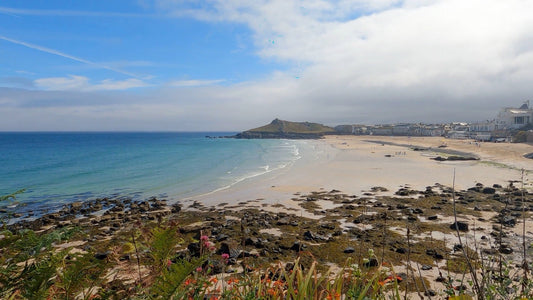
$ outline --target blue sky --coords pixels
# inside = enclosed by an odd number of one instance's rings
[[[71,74],[87,77],[95,81],[108,79],[123,80],[130,78],[145,79],[147,84],[158,85],[173,81],[188,80],[220,80],[227,84],[238,82],[261,76],[281,66],[272,61],[265,61],[256,57],[250,31],[244,25],[232,23],[211,23],[199,21],[189,17],[175,18],[166,16],[164,12],[140,5],[132,1],[3,1],[0,10],[0,29],[3,37],[30,44],[27,46],[6,40],[2,40],[2,64],[5,68],[2,75],[16,77],[26,73],[26,78],[59,77]],[[38,49],[39,46],[89,61],[94,64],[81,62]]]
[[[330,125],[364,123],[479,121],[493,118],[502,106],[516,106],[531,98],[533,73],[533,7],[532,1],[460,0],[233,0],[45,1],[19,1],[5,0],[0,3],[0,115],[0,131],[40,130],[241,130],[262,125],[274,118],[320,122]]]

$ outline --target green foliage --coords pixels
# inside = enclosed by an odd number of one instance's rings
[[[56,290],[56,295],[63,299],[74,299],[81,292],[83,299],[87,299],[94,293],[97,286],[102,283],[102,274],[106,266],[105,261],[96,259],[92,253],[85,253],[81,254],[75,254],[63,257],[60,264],[55,285]]]
[[[171,226],[165,227],[156,227],[151,230],[151,238],[149,242],[150,255],[153,261],[152,266],[154,270],[158,273],[166,266],[175,251],[176,247],[181,241],[178,232],[178,228]]]
[[[55,253],[57,254],[48,253],[47,255],[43,255],[37,259],[28,260],[23,264],[23,268],[21,269],[11,261],[7,265],[3,267],[1,273],[4,275],[0,281],[1,285],[0,291],[0,295],[4,296],[9,295],[18,294],[24,299],[46,299],[49,295],[49,290],[53,283],[53,278],[56,273],[57,264],[60,256],[64,255],[64,253]]]
[[[25,190],[24,188],[13,193],[8,195],[4,195],[0,196],[0,202],[7,201],[5,202],[9,202],[9,204],[14,204],[16,199],[16,196],[26,191]],[[9,220],[12,215],[12,213],[8,213],[3,215],[0,214],[0,220],[2,223],[4,228],[5,228],[5,224],[8,223]]]
[[[201,258],[189,259],[191,260],[183,259],[179,260],[171,264],[166,268],[164,268],[161,275],[156,278],[154,283],[151,288],[151,293],[155,299],[182,299],[189,293],[191,289],[195,289],[202,286],[197,284],[197,279],[194,284],[188,284],[184,285],[186,279],[198,268],[205,262],[206,258],[202,257]],[[192,294],[203,293],[202,290],[197,290],[192,292]]]

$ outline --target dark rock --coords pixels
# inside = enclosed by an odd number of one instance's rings
[[[347,247],[343,252],[348,254],[350,253],[354,253],[355,251],[356,250],[352,247]]]
[[[407,253],[408,249],[401,247],[399,248],[398,248],[394,251],[401,254],[403,254]]]
[[[245,239],[245,245],[250,245],[254,246],[258,244],[259,243],[259,239],[255,237],[249,237]]]
[[[363,263],[363,266],[366,267],[375,267],[379,265],[378,260],[375,258],[370,258],[368,261]]]
[[[483,188],[482,193],[485,194],[495,194],[496,190],[494,189],[496,188],[487,187]]]
[[[368,215],[360,215],[355,218],[354,217],[353,223],[358,224],[367,222],[365,223],[367,223],[374,220],[374,216]]]
[[[285,225],[289,225],[290,223],[290,219],[287,217],[283,218],[282,218],[278,220],[276,224],[281,226]]]
[[[173,205],[172,206],[171,211],[172,213],[176,213],[180,212],[182,208],[181,204],[177,203]]]
[[[430,220],[437,220],[438,218],[438,216],[436,215],[432,216],[428,216],[427,219]]]
[[[290,250],[296,251],[298,252],[306,248],[307,248],[307,246],[299,241],[295,241],[291,247],[290,246]]]
[[[303,236],[305,240],[309,240],[320,241],[324,242],[329,241],[329,237],[315,233],[312,232],[308,230],[309,231],[304,232]]]
[[[434,290],[430,289],[429,289],[425,291],[424,294],[426,296],[433,297],[437,295],[437,294]]]
[[[209,265],[209,268],[212,273],[210,274],[219,274],[223,272],[224,272],[225,265],[222,261],[218,260],[210,260],[208,261]]]
[[[216,241],[219,242],[223,241],[228,239],[230,237],[226,234],[220,234],[216,236]]]
[[[103,260],[107,258],[111,253],[111,251],[104,251],[106,252],[101,252],[95,253],[94,257],[99,260]]]
[[[501,218],[500,222],[505,226],[514,227],[516,224],[516,217],[508,216],[504,216],[506,217]]]
[[[330,230],[334,230],[335,228],[335,224],[333,223],[324,223],[320,225],[320,227],[326,229]]]
[[[200,255],[201,250],[200,243],[196,242],[197,243],[190,243],[187,247],[191,255],[192,256],[197,257],[201,256]]]
[[[431,270],[432,268],[432,266],[430,265],[422,265],[421,268],[423,270]]]
[[[499,248],[499,252],[503,254],[511,254],[513,253],[513,249],[508,246],[503,246]]]
[[[433,249],[428,249],[427,251],[426,249],[426,254],[435,258],[435,259],[439,259],[439,260],[444,258],[444,256],[435,250]]]
[[[458,221],[450,225],[450,229],[454,230],[458,229],[460,231],[468,231],[469,229],[468,224],[466,222]]]

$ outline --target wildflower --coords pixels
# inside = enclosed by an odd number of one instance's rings
[[[222,259],[229,259],[229,254],[225,253],[224,253],[221,255]]]
[[[220,299],[216,296],[212,296],[211,295],[210,300],[217,300]]]
[[[209,280],[209,281],[216,284],[218,281],[219,280],[215,277],[214,277]]]
[[[235,278],[231,278],[227,281],[229,285],[230,283],[230,285],[234,283],[236,284],[239,283],[239,279]]]
[[[276,295],[276,291],[274,289],[270,288],[267,290],[267,294],[272,295],[270,296],[274,296]]]
[[[208,236],[204,235],[203,234],[200,238],[201,241],[207,242],[208,240]]]
[[[167,268],[170,268],[171,264],[172,266],[172,262],[169,258],[167,261]]]
[[[193,286],[196,282],[196,280],[189,278],[187,279],[186,279],[184,283],[186,287],[187,286],[193,284]]]
[[[197,272],[201,272],[202,271],[202,267],[197,267],[196,270]]]

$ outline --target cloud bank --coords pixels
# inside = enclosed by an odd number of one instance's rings
[[[53,121],[49,113],[59,118],[75,116],[69,125],[72,130],[143,130],[242,130],[261,125],[276,117],[298,121],[316,121],[330,124],[353,123],[475,121],[493,118],[500,107],[517,105],[533,96],[533,2],[521,0],[404,0],[361,0],[347,1],[295,0],[255,1],[239,0],[179,1],[155,0],[149,5],[152,9],[176,18],[191,18],[211,23],[238,23],[250,28],[257,57],[267,62],[274,62],[286,67],[271,74],[245,82],[224,85],[224,79],[208,80],[194,79],[168,82],[140,93],[106,93],[106,101],[91,101],[101,90],[116,90],[149,85],[139,80],[109,81],[90,84],[88,78],[76,75],[35,80],[38,91],[14,89],[0,95],[0,110],[17,114],[16,120],[0,120],[0,129],[11,130],[29,127],[28,120],[38,120],[45,128],[56,129],[66,124]],[[36,103],[45,103],[47,118],[39,118]],[[80,104],[64,101],[74,93]]]

